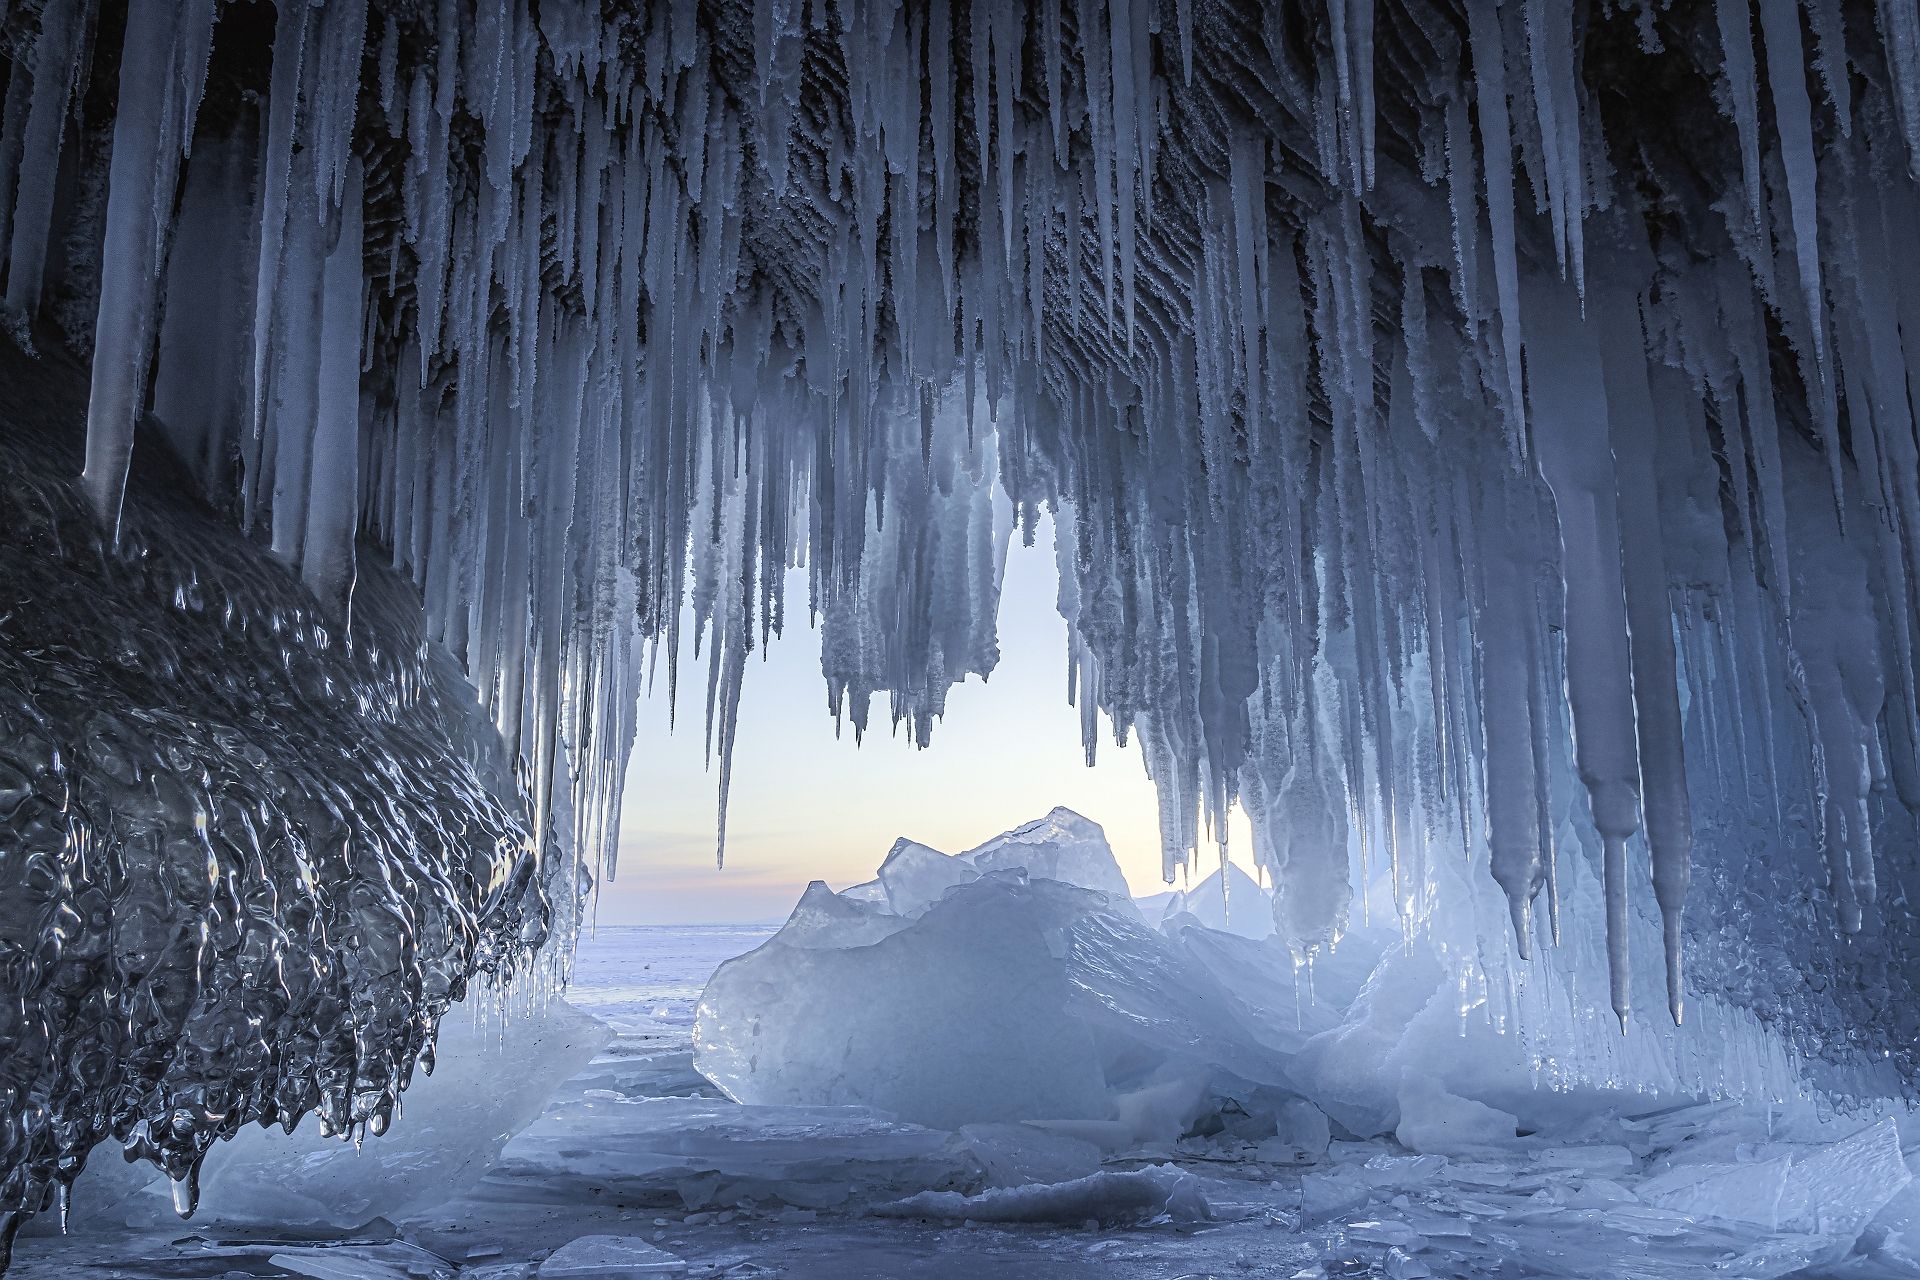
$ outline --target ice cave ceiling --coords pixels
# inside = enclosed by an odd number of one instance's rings
[[[1169,875],[1246,807],[1284,936],[1304,959],[1335,943],[1371,868],[1407,922],[1434,910],[1437,864],[1467,860],[1510,904],[1472,945],[1533,956],[1566,932],[1606,950],[1618,1020],[1707,991],[1779,1023],[1809,1058],[1886,1055],[1915,1073],[1920,588],[1920,15],[1912,0],[1041,0],[708,0],[635,6],[605,0],[14,0],[0,25],[0,241],[8,356],[0,582],[0,1213],[38,1212],[108,1134],[185,1175],[216,1136],[316,1107],[341,1128],[383,1113],[465,970],[539,944],[582,863],[608,872],[635,703],[655,659],[672,685],[685,601],[702,634],[708,736],[724,778],[747,657],[782,626],[785,568],[805,563],[832,711],[864,729],[873,694],[924,740],[951,684],[993,668],[998,569],[1009,532],[1055,514],[1073,699],[1140,742],[1159,793]],[[197,754],[223,715],[283,763],[250,771]],[[443,654],[458,659],[513,762],[450,708]],[[384,939],[414,979],[355,988],[351,955]],[[1596,868],[1596,910],[1563,920],[1561,879]],[[180,889],[187,845],[219,892]]]

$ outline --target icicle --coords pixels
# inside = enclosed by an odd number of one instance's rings
[[[55,187],[72,88],[85,69],[92,16],[91,0],[51,0],[40,19],[40,39],[36,42],[31,101],[23,138],[23,162],[19,171],[11,228],[11,245],[7,258],[6,312],[22,325],[28,327],[38,311],[54,207]]]
[[[1807,7],[1817,42],[1818,52],[1815,62],[1835,113],[1835,118],[1842,137],[1851,137],[1853,126],[1848,59],[1844,21],[1839,0],[1807,0]]]
[[[1375,183],[1376,170],[1375,151],[1377,117],[1374,86],[1374,0],[1346,0],[1351,6],[1348,16],[1351,29],[1352,52],[1352,73],[1355,86],[1353,112],[1358,133],[1359,179],[1361,190],[1371,190]]]
[[[1631,669],[1641,785],[1655,897],[1662,916],[1668,1007],[1676,1025],[1683,1017],[1681,913],[1690,877],[1692,826],[1665,555],[1655,470],[1656,430],[1639,314],[1633,296],[1609,287],[1594,315],[1601,334],[1609,419],[1618,476],[1618,508],[1627,617],[1631,636]],[[1615,279],[1636,278],[1623,271],[1611,274]]]
[[[266,145],[260,184],[260,226],[253,329],[251,386],[253,398],[250,435],[257,437],[262,429],[268,385],[267,370],[272,345],[270,338],[285,234],[294,137],[297,118],[310,7],[293,4],[279,6],[274,39]]]
[[[1828,379],[1826,308],[1822,290],[1816,198],[1817,174],[1812,133],[1811,108],[1805,78],[1805,61],[1797,0],[1758,0],[1775,121],[1780,139],[1780,157],[1785,170],[1800,281],[1819,378]]]
[[[1920,175],[1920,8],[1901,0],[1879,0],[1876,7],[1892,76],[1899,120],[1907,145],[1909,175]]]
[[[1192,81],[1193,61],[1193,0],[1176,0],[1176,18],[1183,83],[1190,85]],[[1050,78],[1049,93],[1054,92],[1055,81]]]
[[[325,259],[318,331],[321,351],[312,452],[312,471],[301,567],[302,577],[314,594],[340,617],[344,617],[354,578],[354,544],[358,520],[360,437],[360,365],[362,262],[361,164],[357,158],[349,162],[335,240]]]
[[[1134,84],[1132,0],[1110,0],[1108,19],[1112,63],[1110,76],[1112,144],[1108,161],[1116,184],[1115,210],[1118,224],[1114,234],[1119,254],[1120,296],[1127,353],[1133,353],[1135,333],[1135,282],[1137,249],[1135,227],[1138,131],[1140,127],[1140,99],[1146,87]]]
[[[11,243],[11,225],[22,164],[24,141],[32,95],[32,78],[17,64],[9,76],[6,95],[0,106],[0,250]]]
[[[318,378],[324,354],[322,344],[324,247],[320,243],[324,229],[308,173],[311,152],[301,152],[295,165],[285,250],[282,262],[283,286],[277,292],[273,330],[280,345],[271,369],[273,396],[267,431],[272,482],[270,490],[271,544],[274,552],[289,564],[297,564],[306,532],[314,431],[318,418]]]
[[[1509,521],[1489,531],[1489,545],[1482,551],[1486,566],[1485,600],[1477,625],[1484,651],[1481,698],[1485,737],[1484,768],[1490,872],[1508,898],[1516,946],[1522,960],[1531,959],[1531,906],[1547,876],[1538,831],[1534,743],[1541,734],[1532,721],[1529,693],[1532,646],[1529,636],[1532,595],[1530,575],[1517,553],[1527,545],[1520,530]],[[1488,506],[1497,510],[1498,498]]]
[[[155,0],[132,7],[126,31],[113,149],[100,302],[95,337],[84,484],[95,515],[116,537],[135,424],[144,406],[166,226],[171,217],[182,141],[196,115],[211,45],[214,0]]]
[[[1505,413],[1509,448],[1517,458],[1524,451],[1526,411],[1522,390],[1520,296],[1514,221],[1514,197],[1502,37],[1496,0],[1468,0],[1468,13],[1477,100],[1501,328],[1501,347],[1507,372]]]
[[[1572,290],[1534,282],[1528,293],[1528,309],[1536,318],[1529,328],[1528,349],[1534,396],[1532,417],[1541,472],[1552,489],[1559,520],[1566,602],[1566,668],[1578,772],[1588,791],[1594,824],[1603,840],[1608,952],[1612,1004],[1624,1031],[1630,1006],[1627,931],[1626,843],[1639,827],[1640,768],[1636,744],[1628,618],[1622,578],[1617,486],[1608,435],[1608,406],[1595,324],[1582,321]]]
[[[1475,161],[1465,93],[1454,93],[1449,97],[1445,111],[1447,178],[1454,250],[1453,278],[1455,299],[1471,333],[1476,323],[1480,304],[1478,280],[1480,257],[1480,227],[1476,186]]]
[[[1760,170],[1758,97],[1749,0],[1716,0],[1716,13],[1725,61],[1724,71],[1741,147],[1741,172],[1748,205],[1749,229],[1757,235],[1765,234],[1764,189]]]

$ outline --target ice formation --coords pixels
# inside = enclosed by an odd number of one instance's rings
[[[1152,923],[1165,925],[1184,913],[1206,927],[1255,939],[1265,939],[1275,931],[1271,894],[1236,863],[1229,862],[1191,886],[1172,890],[1135,902],[1145,917]]]
[[[479,1183],[434,1209],[394,1200],[393,1213],[354,1232],[293,1230],[275,1213],[250,1228],[169,1224],[160,1187],[149,1193],[151,1225],[103,1231],[95,1160],[77,1189],[76,1229],[64,1239],[50,1220],[31,1225],[15,1265],[23,1280],[280,1271],[339,1280],[468,1275],[484,1280],[522,1280],[546,1267],[643,1265],[738,1277],[785,1271],[885,1275],[940,1259],[935,1274],[971,1277],[984,1265],[1017,1275],[1375,1275],[1473,1280],[1513,1272],[1575,1280],[1906,1276],[1913,1273],[1920,1205],[1913,1105],[1841,1111],[1799,1100],[1768,1106],[1620,1094],[1513,1137],[1518,1117],[1415,1075],[1398,1122],[1364,1140],[1299,1096],[1275,1108],[1202,1107],[1179,1138],[1108,1135],[1104,1148],[1058,1121],[970,1123],[944,1133],[861,1107],[732,1103],[694,1072],[688,992],[767,930],[601,928],[585,938],[568,996],[608,1019],[616,1035],[587,1070],[568,1081]],[[1396,931],[1351,936],[1317,979],[1301,1020],[1337,1024],[1355,1001],[1354,960],[1401,950]],[[1166,933],[1221,948],[1206,961],[1220,976],[1247,969],[1246,989],[1265,999],[1286,985],[1252,970],[1253,955],[1289,968],[1286,945],[1238,939],[1181,919]],[[388,1186],[384,1152],[435,1156],[433,1101],[408,1093],[398,1128],[365,1144],[376,1170],[365,1191]],[[462,1079],[461,1044],[446,1042],[430,1088],[470,1089],[481,1062]],[[1460,1033],[1428,1022],[1404,1030],[1428,1050]],[[277,1187],[299,1185],[299,1170],[259,1166]],[[223,1210],[224,1189],[210,1180],[202,1212]],[[359,1160],[348,1147],[326,1162],[339,1173]],[[1595,953],[1590,976],[1604,989],[1604,954]],[[504,1052],[526,1052],[510,1022]]]
[[[249,644],[287,619],[286,678],[343,667],[312,696],[337,705],[324,745],[287,762],[318,793],[382,779],[337,855],[376,882],[323,929],[263,861],[240,858],[216,901],[165,868],[275,816],[137,804],[126,786],[83,810],[94,824],[149,822],[154,845],[73,881],[148,900],[170,931],[114,984],[56,958],[108,956],[138,910],[65,904],[61,860],[93,856],[59,797],[11,784],[8,874],[35,907],[8,910],[7,969],[28,975],[11,1037],[81,1071],[48,1096],[6,1074],[0,1208],[8,1224],[47,1205],[94,1137],[112,1130],[183,1174],[214,1135],[325,1103],[343,1125],[381,1114],[446,996],[514,934],[491,888],[573,886],[572,858],[608,871],[635,699],[658,655],[674,688],[683,601],[693,604],[722,791],[749,654],[782,626],[785,569],[804,561],[832,704],[861,728],[874,691],[923,739],[950,683],[990,669],[1003,536],[1055,513],[1070,679],[1093,752],[1102,711],[1153,773],[1170,877],[1245,807],[1283,941],[1310,971],[1374,913],[1424,941],[1462,1010],[1535,1028],[1571,1086],[1636,1053],[1596,1037],[1649,1007],[1771,1022],[1797,1058],[1920,1067],[1913,884],[1920,789],[1920,455],[1913,410],[1920,314],[1920,17],[1902,0],[1622,0],[1307,0],[704,0],[636,7],[585,0],[361,0],[221,6],[214,0],[24,0],[0,21],[0,247],[7,326],[50,363],[7,367],[17,404],[71,348],[89,363],[91,396],[51,431],[77,450],[92,525],[9,545],[0,576],[41,582],[26,608],[4,602],[9,716],[64,696],[66,741],[112,698],[95,665],[63,684],[46,666],[89,591],[107,591],[132,647],[94,650],[178,696],[193,608],[160,614],[138,499],[151,435],[253,551],[178,586],[185,601],[228,592]],[[330,976],[396,921],[426,975],[392,1004],[274,1008],[298,1039],[348,1036],[363,1074],[284,1080],[281,1041],[201,1074],[178,1036],[248,1006],[202,980],[282,945]],[[501,852],[518,822],[453,769],[379,767],[358,725],[427,688],[436,645],[460,662],[525,797],[530,853]],[[185,1072],[189,1093],[162,1113],[89,1081]],[[1674,1059],[1668,1069],[1719,1091],[1746,1088],[1754,1064]],[[413,581],[426,624],[407,631],[382,564]],[[417,852],[457,822],[473,813],[478,847]],[[130,1024],[45,1001],[138,1003]],[[22,511],[68,512],[72,498],[50,480]],[[1606,1018],[1574,974],[1603,958]]]
[[[929,902],[810,886],[788,923],[761,947],[721,965],[700,999],[692,1062],[747,1113],[890,1115],[913,1129],[954,1129],[946,1150],[978,1168],[973,1180],[871,1205],[879,1218],[1063,1223],[1212,1217],[1217,1187],[1194,1175],[1215,1162],[1259,1166],[1235,1179],[1297,1179],[1296,1222],[1425,1256],[1442,1275],[1490,1275],[1453,1251],[1490,1216],[1500,1256],[1556,1276],[1621,1275],[1614,1264],[1571,1243],[1582,1228],[1688,1237],[1690,1249],[1724,1233],[1742,1252],[1720,1256],[1726,1274],[1773,1277],[1860,1252],[1904,1275],[1913,1176],[1902,1148],[1916,1129],[1912,1104],[1888,1099],[1840,1115],[1834,1097],[1898,1085],[1885,1075],[1836,1088],[1790,1056],[1783,1033],[1703,995],[1694,1020],[1625,1041],[1560,1039],[1536,1010],[1465,1009],[1443,939],[1378,927],[1351,935],[1316,973],[1294,968],[1284,940],[1243,938],[1175,910],[1153,931],[1121,900],[1017,869],[954,878]],[[1551,1002],[1571,1002],[1578,984],[1605,991],[1608,956],[1600,944],[1535,980]],[[1034,854],[1042,831],[1091,862],[1085,821],[1056,814],[1019,830]],[[1565,1258],[1537,1256],[1510,1234],[1524,1221],[1561,1234]],[[945,855],[903,839],[887,857],[896,868],[907,848],[921,865]],[[1734,1103],[1703,1103],[1702,1096],[1742,1075]],[[1505,921],[1505,898],[1483,884],[1489,918]],[[1481,1197],[1496,1192],[1534,1199],[1501,1209]],[[1686,1064],[1717,1063],[1718,1076],[1688,1075]]]
[[[1459,1155],[1510,1146],[1520,1132],[1565,1132],[1604,1115],[1640,1115],[1720,1096],[1773,1106],[1897,1095],[1901,1081],[1876,1063],[1853,1068],[1797,1058],[1788,1033],[1717,995],[1701,995],[1687,1024],[1648,1028],[1627,1039],[1605,1034],[1585,990],[1605,990],[1609,960],[1601,937],[1565,947],[1505,990],[1480,988],[1456,954],[1506,909],[1494,885],[1461,875],[1432,888],[1448,908],[1412,936],[1379,926],[1358,930],[1314,965],[1295,963],[1286,940],[1211,927],[1189,910],[1168,909],[1152,924],[1129,899],[1030,871],[1029,865],[1070,866],[1097,882],[1099,861],[1118,871],[1099,827],[1064,809],[981,846],[984,851],[1025,850],[1023,865],[976,872],[967,860],[903,838],[889,851],[878,880],[837,893],[812,883],[783,927],[757,949],[720,965],[698,1000],[693,1066],[731,1099],[750,1105],[867,1107],[933,1128],[1030,1123],[1116,1151],[1224,1127],[1314,1153],[1324,1152],[1331,1125],[1352,1138],[1394,1137],[1412,1151]],[[1586,872],[1567,883],[1570,902],[1596,905],[1598,872]]]
[[[1222,1104],[1276,1113],[1286,1100],[1273,1091],[1291,1084],[1282,1060],[1304,1041],[1301,1024],[1271,1016],[1288,984],[1273,980],[1278,953],[1249,966],[1242,950],[1215,966],[1177,930],[1165,934],[1149,926],[1128,898],[1064,878],[1069,871],[1095,883],[1120,877],[1100,827],[1068,809],[1057,810],[957,858],[904,839],[895,844],[880,872],[886,899],[874,902],[863,885],[838,895],[818,881],[809,886],[786,925],[763,946],[720,967],[701,995],[694,1039],[696,1069],[734,1100],[756,1105],[867,1106],[933,1129],[1032,1121],[1061,1122],[1060,1132],[1112,1148],[1178,1138],[1203,1113]],[[1229,984],[1252,967],[1262,1000],[1250,1003]],[[913,882],[927,892],[900,893],[897,874],[908,857],[919,864]],[[934,876],[935,859],[968,874]],[[1032,863],[1056,870],[1056,877],[1029,870]]]
[[[1078,1224],[1123,1221],[1164,1213],[1183,1221],[1205,1221],[1211,1214],[1193,1176],[1168,1166],[1135,1171],[1121,1172],[1103,1170],[1072,1180],[1006,1188],[993,1188],[972,1196],[949,1191],[923,1192],[876,1208],[880,1216],[996,1222]]]
[[[79,1175],[96,1143],[112,1137],[174,1178],[177,1204],[193,1206],[199,1165],[209,1145],[254,1120],[332,1131],[385,1128],[441,1014],[479,970],[511,972],[563,914],[539,877],[518,795],[492,729],[473,711],[459,667],[424,640],[406,583],[376,565],[363,573],[351,626],[338,625],[226,523],[188,498],[164,457],[147,458],[127,496],[115,555],[70,483],[80,442],[52,425],[84,402],[84,381],[70,363],[41,377],[12,351],[0,356],[0,601],[0,891],[9,968],[0,1037],[0,1145],[14,1217]],[[110,1145],[93,1158],[119,1162]]]
[[[435,1071],[409,1086],[390,1129],[345,1143],[303,1125],[292,1134],[252,1127],[210,1150],[200,1172],[201,1209],[195,1219],[223,1227],[352,1231],[379,1217],[393,1218],[441,1204],[473,1186],[494,1165],[507,1141],[537,1118],[558,1086],[583,1069],[610,1038],[606,1026],[559,1001],[491,1000],[487,992],[444,1017],[435,1037]],[[171,1206],[151,1191],[120,1203],[113,1217],[159,1224],[171,1216]],[[80,1213],[92,1213],[84,1182],[75,1190]]]

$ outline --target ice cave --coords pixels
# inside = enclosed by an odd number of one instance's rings
[[[1920,0],[3,0],[0,50],[0,1270],[25,1280],[613,1280],[641,1276],[982,1280],[1172,1277],[1847,1280],[1920,1275]],[[1059,803],[936,841],[916,819],[809,884],[769,927],[601,928],[605,894],[647,894],[650,852],[621,833],[667,794],[638,738],[642,709],[665,704],[711,775],[702,858],[725,862],[729,828],[781,829],[737,784],[757,666],[807,643],[809,713],[849,741],[937,749],[1004,655],[1008,562],[1056,571],[1052,696],[1074,769],[1123,758],[1158,813],[1126,827]],[[1122,836],[1147,850],[1148,890],[1115,857]],[[942,803],[983,816],[959,770]]]

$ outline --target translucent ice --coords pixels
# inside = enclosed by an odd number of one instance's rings
[[[313,1280],[408,1280],[414,1272],[423,1270],[418,1261],[411,1269],[402,1264],[368,1256],[357,1250],[350,1252],[339,1250],[305,1250],[274,1253],[267,1258],[268,1263],[290,1274]]]
[[[877,879],[885,890],[888,909],[893,915],[905,917],[918,915],[935,902],[949,889],[978,878],[979,873],[966,860],[953,857],[903,837],[895,843],[879,869]]]
[[[1042,818],[1018,827],[958,856],[981,873],[1023,868],[1032,878],[1050,880],[1094,890],[1123,901],[1129,901],[1126,883],[1100,825],[1064,807],[1057,807]]]
[[[1400,1119],[1395,1133],[1401,1144],[1420,1153],[1459,1154],[1510,1145],[1516,1136],[1517,1122],[1513,1115],[1451,1093],[1410,1071],[1402,1084],[1399,1096]]]
[[[990,1123],[963,1125],[957,1133],[967,1154],[979,1163],[989,1186],[1006,1187],[1038,1183],[1066,1182],[1095,1172],[1101,1163],[1101,1150],[1091,1143],[1031,1125],[1014,1123]]]
[[[28,522],[4,547],[6,714],[17,840],[81,881],[23,879],[11,942],[29,986],[23,1063],[63,1060],[100,1027],[111,1086],[20,1090],[6,1105],[3,1226],[44,1207],[99,1133],[125,1133],[181,1180],[220,1130],[321,1109],[337,1129],[387,1113],[439,1011],[471,972],[547,936],[545,895],[576,901],[581,867],[612,871],[637,697],[648,677],[703,702],[723,813],[749,658],[800,612],[782,588],[802,565],[831,706],[861,730],[874,693],[923,742],[954,681],[994,670],[1000,557],[1052,512],[1068,637],[1064,683],[1087,740],[1137,744],[1160,797],[1159,843],[1169,880],[1217,848],[1241,808],[1309,1009],[1316,970],[1357,933],[1385,924],[1437,938],[1437,974],[1410,1057],[1465,1020],[1448,1088],[1787,1097],[1807,1063],[1843,1095],[1920,1079],[1920,916],[1911,910],[1920,790],[1920,455],[1911,387],[1920,321],[1920,24],[1910,3],[1589,4],[1569,23],[1549,3],[1311,4],[943,4],[284,3],[13,4],[0,35],[0,224],[9,330],[53,358],[7,368],[9,423],[47,415],[38,387],[77,360],[90,391],[58,414],[59,481],[6,506]],[[182,732],[208,719],[171,695],[203,649],[211,597],[223,628],[294,659],[258,690],[298,689],[322,735],[254,734],[279,770],[205,762],[233,804],[148,803],[134,782],[65,802],[88,715]],[[366,715],[367,663],[430,687],[420,645],[452,663],[502,747],[500,803],[428,792],[466,773],[441,750],[396,742],[419,718]],[[140,492],[159,484],[203,498],[208,526],[259,536],[189,581],[146,577]],[[126,973],[102,974],[109,938],[70,814],[81,813],[155,885]],[[1331,1107],[1390,1126],[1399,1076],[1363,1086],[1370,1029],[1319,1055]],[[324,886],[350,847],[375,900],[303,915],[305,859]],[[1120,893],[1117,877],[1002,844],[973,861]],[[349,1029],[339,980],[402,931],[405,964],[374,958],[380,1009]],[[311,802],[256,842],[244,821],[269,776]],[[284,931],[298,956],[284,1001],[252,980]],[[177,924],[202,919],[217,975],[200,985]],[[238,842],[210,905],[193,851]],[[1528,1046],[1475,1076],[1486,1030]],[[1707,1031],[1618,1038],[1629,1014]],[[285,1046],[321,1042],[325,1069],[286,1069]],[[155,1086],[137,1060],[220,1085]],[[698,691],[679,661],[687,638],[709,662]],[[131,1022],[98,1003],[158,991]],[[170,1053],[224,1042],[231,1015],[246,1052]]]
[[[1278,1051],[1289,1039],[1270,1012],[1223,984],[1199,950],[1146,927],[1126,897],[1027,874],[1034,864],[1097,882],[1119,876],[1099,829],[1061,809],[965,856],[970,863],[1011,864],[956,883],[945,855],[910,844],[896,845],[881,875],[890,897],[916,914],[898,917],[876,905],[810,886],[787,925],[760,949],[720,967],[702,995],[696,1032],[696,1064],[725,1093],[743,1102],[816,1105],[861,1104],[944,1129],[971,1122],[1026,1120],[1116,1122],[1129,1134],[1178,1138],[1217,1090],[1230,1094],[1286,1083]],[[931,905],[909,883],[948,885]]]
[[[535,1273],[539,1280],[628,1280],[632,1277],[654,1275],[684,1275],[690,1267],[686,1261],[638,1237],[605,1235],[591,1235],[575,1239],[557,1249],[539,1264]]]
[[[1649,1203],[1700,1218],[1714,1218],[1745,1223],[1775,1231],[1781,1224],[1781,1210],[1786,1191],[1790,1162],[1785,1156],[1734,1164],[1694,1164],[1675,1169],[1647,1180],[1636,1190],[1640,1198]]]
[[[416,1079],[402,1099],[406,1123],[358,1142],[320,1135],[310,1122],[290,1134],[251,1127],[210,1152],[202,1167],[200,1216],[225,1225],[357,1227],[379,1216],[394,1217],[437,1205],[467,1189],[487,1172],[509,1140],[539,1115],[557,1086],[583,1069],[610,1036],[604,1025],[555,999],[543,1008],[517,1009],[485,1019],[462,1010],[445,1020],[436,1048],[434,1073]]]
[[[1068,1013],[1071,991],[1065,963],[1069,928],[1089,896],[1056,884],[1037,887],[997,877],[968,884],[940,901],[912,925],[874,943],[850,932],[837,947],[816,934],[797,947],[778,934],[756,951],[722,966],[702,994],[696,1030],[696,1066],[730,1097],[749,1104],[870,1105],[919,1123],[948,1129],[967,1122],[1037,1118],[1100,1119],[1110,1111],[1099,1056],[1090,1028]]]
[[[1899,1132],[1892,1118],[1864,1127],[1849,1137],[1795,1159],[1788,1172],[1779,1213],[1786,1224],[1804,1231],[1828,1235],[1840,1244],[1850,1243],[1889,1200],[1914,1180],[1902,1155]]]
[[[1169,1165],[1133,1171],[1102,1170],[1067,1182],[990,1189],[976,1195],[931,1191],[875,1207],[877,1216],[1013,1223],[1131,1222],[1164,1214],[1177,1222],[1207,1221],[1213,1214],[1194,1176]]]
[[[1782,1234],[1782,1241],[1767,1244],[1742,1259],[1743,1275],[1780,1275],[1815,1262],[1835,1262],[1849,1254],[1870,1223],[1914,1181],[1902,1156],[1896,1122],[1891,1118],[1859,1128],[1847,1137],[1817,1145],[1787,1142],[1746,1142],[1734,1151],[1744,1159],[1680,1164],[1641,1183],[1636,1189],[1640,1200],[1705,1221],[1719,1220]],[[1889,1243],[1882,1235],[1870,1243],[1877,1248]],[[1902,1247],[1898,1239],[1892,1241],[1895,1256]],[[1842,1128],[1837,1120],[1820,1128]]]
[[[1203,926],[1257,940],[1271,936],[1274,931],[1272,895],[1236,864],[1230,862],[1225,869],[1215,871],[1190,888],[1142,900],[1141,909],[1150,922],[1164,924],[1184,913]]]

